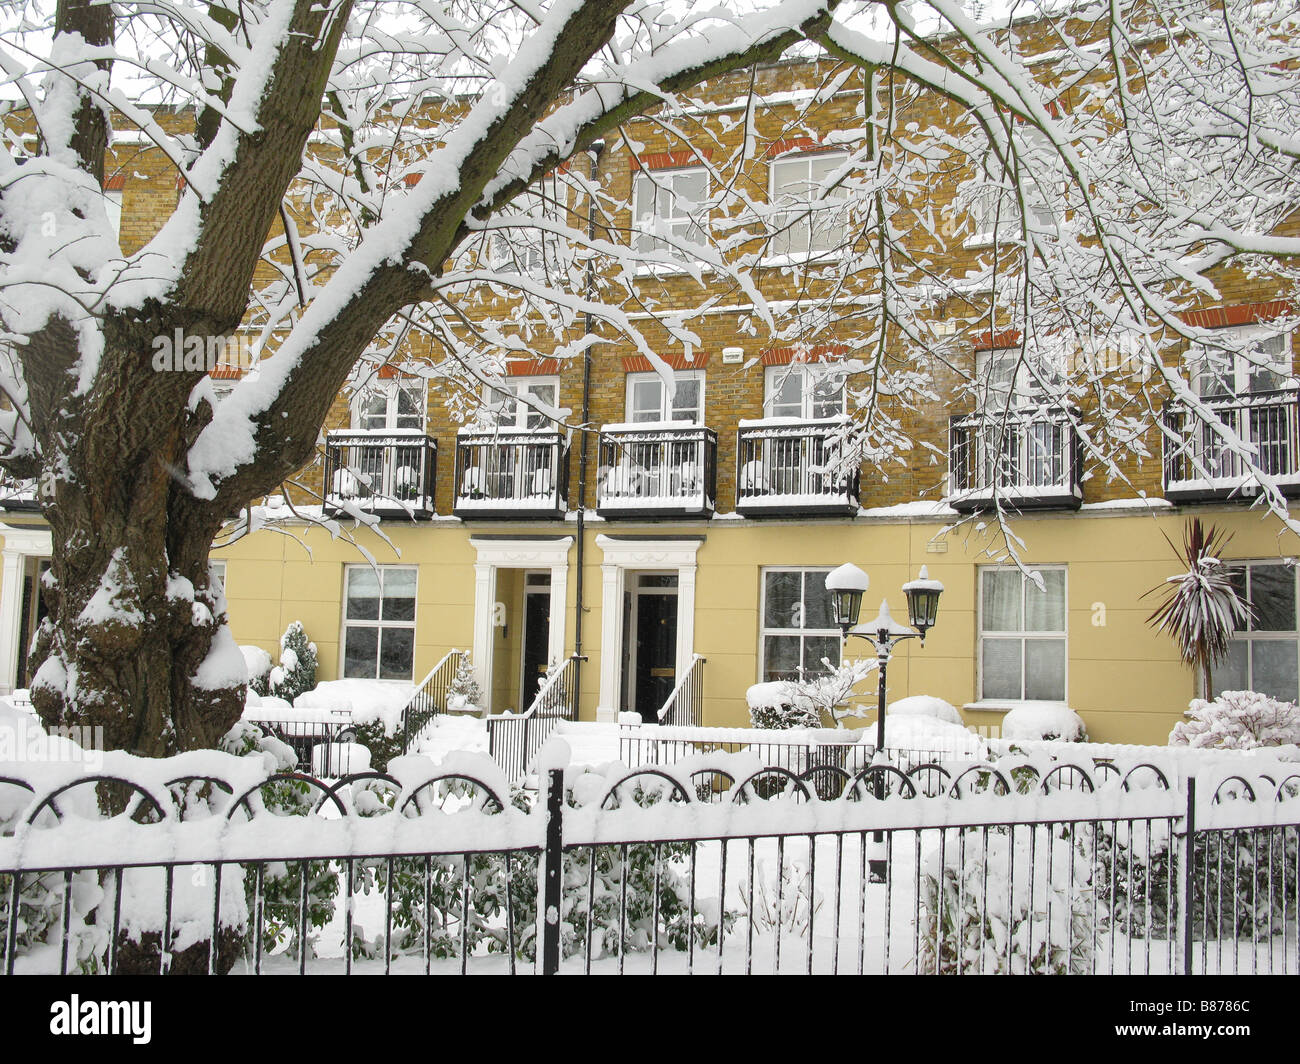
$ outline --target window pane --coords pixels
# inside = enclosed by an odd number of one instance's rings
[[[379,679],[410,679],[412,675],[414,636],[413,629],[389,628],[382,630],[381,646],[382,650],[379,663]]]
[[[987,631],[1022,631],[1022,586],[1023,578],[1018,570],[983,570],[982,575],[982,630]]]
[[[702,383],[699,378],[679,378],[675,381],[676,386],[672,404],[672,419],[677,420],[686,420],[698,422],[700,417]]]
[[[1045,591],[1040,591],[1032,581],[1025,580],[1025,631],[1048,631],[1057,632],[1065,630],[1065,570],[1045,570],[1040,572],[1044,582]]]
[[[803,375],[796,371],[782,369],[768,376],[769,416],[776,417],[802,417]]]
[[[1249,687],[1247,667],[1249,649],[1247,640],[1238,640],[1231,643],[1226,661],[1214,668],[1212,674],[1213,695],[1216,696],[1226,690],[1243,690]]]
[[[413,621],[415,614],[416,570],[405,568],[384,569],[384,586],[383,619],[387,621]]]
[[[1296,600],[1295,577],[1292,570],[1282,565],[1262,565],[1250,567],[1250,601],[1255,610],[1254,631],[1294,631],[1296,627]]]
[[[662,383],[657,377],[647,379],[637,379],[632,382],[632,412],[631,421],[636,422],[658,421],[661,415],[662,405]]]
[[[981,697],[985,700],[1022,698],[1022,655],[1023,639],[983,639],[981,650],[982,680]]]
[[[830,629],[835,627],[832,611],[831,597],[825,586],[826,571],[812,571],[805,575],[804,602],[804,627],[812,629]]]
[[[347,590],[348,592],[346,618],[356,620],[377,620],[379,616],[379,577],[376,571],[368,567],[356,567],[348,570]]]
[[[413,388],[402,388],[398,393],[398,402],[397,415],[395,427],[399,429],[418,429],[423,427],[424,415],[421,392]]]
[[[799,628],[802,612],[800,597],[801,579],[802,573],[778,571],[765,573],[766,587],[764,614],[764,628]]]
[[[828,670],[823,663],[823,659],[829,660],[832,667],[838,666],[840,659],[840,641],[838,637],[826,636],[810,636],[804,638],[803,655],[803,665],[806,675],[817,675],[826,674]]]
[[[1066,644],[1064,640],[1044,640],[1033,639],[1025,641],[1026,688],[1025,698],[1032,700],[1065,701],[1065,680]]]
[[[1230,576],[1231,582],[1239,597],[1242,602],[1248,602],[1246,569],[1240,568],[1231,571]],[[1234,622],[1234,630],[1238,632],[1246,631],[1249,626],[1249,623]]]
[[[376,677],[378,664],[378,640],[379,630],[375,628],[360,628],[348,627],[345,632],[344,678],[363,678],[372,679]]]
[[[800,664],[801,640],[796,636],[765,636],[764,641],[764,681],[797,679]]]
[[[844,383],[835,374],[819,373],[816,377],[812,391],[812,402],[811,417],[817,419],[835,417],[843,413]]]
[[[1252,690],[1286,701],[1296,701],[1298,693],[1297,674],[1297,644],[1290,640],[1251,640]]]

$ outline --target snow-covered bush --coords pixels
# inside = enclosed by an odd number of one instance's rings
[[[448,687],[446,701],[447,712],[468,713],[480,713],[484,697],[481,688],[476,679],[472,660],[469,652],[461,652],[456,673]]]
[[[1279,701],[1266,695],[1250,691],[1224,691],[1214,700],[1194,699],[1184,715],[1189,719],[1176,723],[1169,737],[1169,745],[1226,749],[1251,749],[1300,743],[1300,708],[1296,703]]]
[[[1040,740],[1055,740],[1069,742],[1088,742],[1086,727],[1081,717],[1070,708],[1054,703],[1024,703],[1006,713],[1001,724],[1001,734],[1004,739],[1025,741]]]
[[[919,971],[930,974],[1086,974],[1091,970],[1094,933],[1086,863],[1071,859],[1071,839],[1054,835],[1045,839],[1040,831],[1032,844],[1029,830],[982,829],[948,830],[942,848],[933,836],[921,870],[921,907],[918,919],[920,944]]]
[[[783,681],[756,683],[747,689],[746,698],[753,727],[757,729],[776,729],[780,730],[821,728],[821,716],[811,701],[794,683]]]
[[[279,664],[270,671],[268,683],[269,691],[265,692],[290,702],[315,687],[318,662],[316,645],[307,639],[302,623],[294,620],[287,628],[280,641],[281,651]]]
[[[886,711],[887,716],[891,717],[895,716],[902,717],[906,716],[929,717],[950,723],[965,726],[960,712],[951,704],[934,696],[917,695],[903,698],[888,705]]]
[[[248,686],[257,696],[266,696],[270,693],[269,686],[269,676],[271,669],[271,658],[269,653],[261,648],[253,645],[241,645],[239,649],[244,659],[248,674]]]

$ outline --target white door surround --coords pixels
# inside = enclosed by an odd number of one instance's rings
[[[52,556],[52,538],[49,528],[19,527],[0,524],[0,533],[4,538],[4,546],[0,554],[0,645],[0,693],[10,693],[17,681],[16,675],[21,640],[24,636],[21,629],[25,560],[31,556],[48,557]]]
[[[689,666],[694,647],[694,609],[698,550],[705,540],[702,536],[667,538],[601,535],[596,536],[596,544],[603,551],[602,584],[600,679],[597,721],[616,722],[620,707],[620,672],[624,655],[622,622],[626,575],[629,570],[675,571],[678,577],[676,675],[680,678]]]
[[[553,662],[562,661],[565,652],[566,606],[569,551],[574,541],[572,536],[535,538],[512,536],[471,536],[470,543],[476,549],[474,617],[472,654],[476,676],[487,703],[485,709],[491,711],[494,644],[494,616],[497,593],[497,570],[501,568],[528,569],[549,569],[551,578],[550,593],[551,619],[547,657]]]

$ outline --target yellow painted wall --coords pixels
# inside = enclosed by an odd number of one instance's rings
[[[669,525],[593,523],[587,528],[585,651],[581,716],[595,718],[601,655],[601,534],[704,535],[698,554],[695,651],[705,656],[706,724],[745,726],[744,690],[759,679],[759,602],[763,566],[833,566],[849,559],[867,570],[871,580],[862,615],[871,616],[885,594],[896,616],[906,613],[900,586],[924,564],[945,586],[938,623],[923,647],[911,640],[898,651],[889,672],[889,698],[930,693],[962,707],[976,699],[976,595],[978,568],[997,544],[968,525],[943,536],[943,519],[857,519],[797,523],[720,520]],[[1155,602],[1141,595],[1182,570],[1161,533],[1178,542],[1187,513],[1168,509],[1104,510],[1019,518],[1014,525],[1026,564],[1067,564],[1068,634],[1067,701],[1082,715],[1094,740],[1162,744],[1194,693],[1195,680],[1168,640],[1145,624]],[[320,678],[338,677],[344,566],[364,563],[355,546],[315,528],[297,528],[291,536],[262,531],[213,556],[226,560],[230,618],[237,641],[275,651],[285,626],[299,618],[320,650]],[[468,540],[474,531],[549,536],[574,533],[572,523],[491,526],[444,521],[416,525],[384,524],[389,545],[367,530],[357,535],[378,563],[419,566],[415,679],[419,680],[448,650],[472,645],[475,552]],[[1243,507],[1203,511],[1208,519],[1232,532],[1231,559],[1269,559],[1300,555],[1300,540],[1273,520]],[[501,571],[500,589],[510,600],[508,636],[496,632],[496,708],[511,705],[518,680],[522,571]],[[565,650],[572,650],[577,577],[575,548],[571,549]],[[968,724],[997,726],[999,713],[967,712]],[[861,701],[874,705],[875,678],[865,683]],[[870,652],[867,643],[854,641],[849,654]]]

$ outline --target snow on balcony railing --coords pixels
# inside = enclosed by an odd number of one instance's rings
[[[353,505],[374,512],[428,516],[434,512],[434,491],[436,471],[436,442],[419,430],[389,432],[335,431],[327,433],[325,448],[325,507],[339,511]]]
[[[1163,410],[1165,491],[1171,500],[1222,498],[1234,495],[1252,497],[1261,485],[1251,464],[1288,494],[1300,492],[1300,404],[1295,390],[1281,390],[1234,396],[1206,398],[1199,400],[1218,425],[1193,411],[1185,401],[1170,401]]]
[[[463,431],[457,440],[455,512],[457,516],[493,516],[558,515],[563,513],[567,504],[568,472],[568,447],[564,436],[556,432],[497,432]]]
[[[659,423],[606,425],[600,433],[597,508],[602,516],[666,513],[707,516],[713,512],[716,489],[716,432],[684,421]]]
[[[1070,420],[1077,412],[1059,407],[1045,406],[994,414],[955,415],[950,422],[950,505],[958,509],[971,509],[997,499],[1009,505],[1024,507],[1077,506],[1082,502],[1079,443]]]
[[[856,468],[847,473],[839,468],[839,452],[844,424],[843,419],[808,421],[784,418],[740,422],[738,433],[737,511],[743,514],[800,513],[853,513],[858,509],[859,472]]]

